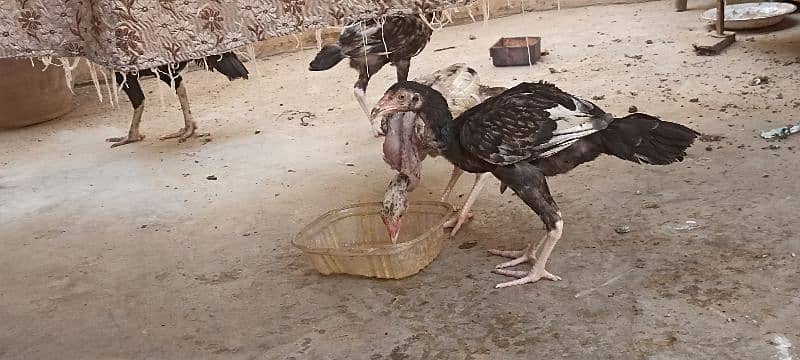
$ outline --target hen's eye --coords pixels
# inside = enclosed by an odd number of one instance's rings
[[[401,101],[405,101],[406,97],[406,95],[405,94],[401,94],[398,96],[398,100]]]

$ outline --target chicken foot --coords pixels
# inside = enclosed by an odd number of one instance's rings
[[[145,136],[141,134],[139,130],[142,116],[143,115],[145,98],[142,90],[137,78],[130,74],[124,75],[121,73],[115,73],[116,83],[122,85],[123,90],[128,96],[134,109],[131,122],[127,136],[107,138],[106,142],[112,142],[111,148],[136,142],[143,140]]]
[[[473,217],[470,211],[480,192],[490,178],[488,173],[476,174],[475,182],[465,203],[456,216],[447,221],[444,226],[446,228],[452,228],[450,235],[455,236],[465,222]],[[442,196],[444,200],[449,193],[456,181],[463,171],[459,169],[460,173],[456,174],[456,168],[454,168],[453,174],[446,190],[446,194]]]
[[[514,266],[527,262],[535,265],[536,259],[536,253],[543,242],[544,238],[534,245],[532,242],[522,250],[508,250],[492,249],[488,250],[489,253],[494,255],[513,259],[510,261],[502,263],[496,266],[496,269],[499,269]],[[530,250],[533,245],[533,251]]]
[[[197,124],[193,119],[188,99],[188,95],[185,87],[182,83],[176,87],[176,91],[181,107],[185,123],[184,127],[176,132],[159,137],[160,140],[165,140],[174,138],[178,138],[178,142],[183,142],[194,135],[197,128]],[[198,134],[198,136],[205,136],[208,134]]]
[[[542,279],[546,279],[554,281],[560,281],[560,277],[552,274],[545,269],[545,265],[555,245],[562,235],[563,229],[563,220],[560,219],[560,212],[558,212],[559,219],[555,224],[554,228],[547,232],[543,238],[537,242],[531,242],[524,250],[518,251],[506,251],[493,249],[488,251],[492,254],[500,256],[513,258],[513,260],[497,265],[493,273],[517,278],[518,279],[502,283],[496,285],[495,288],[501,288],[537,282]],[[532,265],[531,271],[518,271],[505,269],[505,268],[521,264],[529,261]],[[541,248],[541,252],[538,257],[542,260],[537,262],[537,254]]]
[[[545,225],[547,232],[539,242],[532,240],[521,253],[495,250],[491,252],[503,256],[519,256],[510,261],[498,265],[493,272],[498,274],[518,278],[514,280],[497,284],[494,288],[502,288],[536,282],[542,279],[557,281],[562,279],[547,271],[545,267],[553,249],[563,233],[563,217],[551,195],[543,172],[538,168],[529,164],[518,163],[511,166],[499,167],[492,172],[504,185],[510,187],[539,217]],[[516,271],[504,269],[523,263],[531,263],[531,271]]]
[[[144,109],[144,99],[142,99],[138,106],[134,108],[133,116],[129,130],[127,136],[123,137],[113,137],[105,139],[108,142],[112,142],[111,148],[136,142],[143,140],[146,137],[139,132],[139,127]]]

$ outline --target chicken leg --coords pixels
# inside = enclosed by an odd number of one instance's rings
[[[371,128],[375,133],[374,135],[378,135],[378,131],[375,131],[374,123],[370,116],[370,111],[366,103],[366,88],[369,77],[363,80],[360,76],[358,81],[354,87],[354,95],[363,111],[367,116]]]
[[[496,285],[496,288],[500,288],[518,285],[535,282],[543,278],[555,281],[561,280],[561,278],[552,274],[545,270],[545,264],[556,243],[560,238],[563,230],[563,221],[559,220],[553,230],[547,232],[543,238],[537,243],[530,243],[524,250],[518,251],[505,251],[493,249],[488,251],[495,255],[514,258],[513,260],[497,265],[494,272],[498,274],[518,278],[518,279]],[[528,262],[534,265],[532,271],[518,271],[505,269],[505,268]],[[542,261],[537,261],[537,253],[542,247],[544,245],[541,255]]]
[[[449,180],[447,185],[444,190],[441,196],[441,200],[439,201],[445,202],[449,196],[453,188],[464,171],[456,166],[454,166]]]
[[[123,90],[129,98],[134,109],[133,115],[127,136],[107,138],[106,142],[112,142],[111,148],[143,140],[145,136],[140,133],[139,128],[144,108],[145,97],[140,85],[137,77],[129,74],[124,76],[120,73],[115,73],[116,82],[120,85],[124,84]]]
[[[366,92],[371,76],[388,63],[388,60],[384,57],[371,54],[363,58],[351,58],[351,67],[355,68],[359,70],[359,76],[354,86],[354,95],[363,111],[367,117],[374,136],[378,137],[383,134],[380,128],[376,128],[373,120],[371,116],[371,111],[366,102]]]
[[[544,222],[547,233],[539,242],[533,241],[523,250],[518,252],[497,250],[490,250],[491,254],[516,258],[497,266],[494,272],[498,274],[518,278],[514,280],[497,284],[495,288],[501,288],[537,282],[542,279],[557,281],[562,279],[547,271],[545,267],[553,249],[563,233],[563,222],[561,214],[550,193],[543,173],[537,168],[529,164],[514,164],[516,165],[498,168],[493,173],[505,184],[514,190],[517,194]],[[532,263],[531,271],[520,271],[506,270],[506,268],[527,262]]]
[[[475,182],[465,203],[456,216],[446,222],[444,226],[446,228],[452,227],[450,235],[455,236],[467,219],[472,218],[472,214],[470,212],[472,206],[477,199],[478,195],[490,178],[490,173],[483,173],[481,174],[476,174]],[[450,182],[454,184],[460,174],[459,173],[456,177],[455,170],[453,176],[455,180],[452,177]],[[446,191],[449,195],[449,191],[447,188]],[[449,182],[448,186],[452,188]]]
[[[185,123],[184,127],[176,132],[162,136],[159,140],[165,140],[174,138],[178,138],[179,142],[183,142],[190,137],[194,135],[197,128],[197,125],[193,118],[189,104],[187,90],[181,81],[176,87],[176,91],[181,107]]]
[[[146,137],[139,132],[139,127],[144,109],[144,98],[141,102],[137,107],[134,108],[133,116],[129,130],[127,136],[123,137],[113,137],[105,139],[108,142],[112,142],[111,148],[136,142],[143,140]]]

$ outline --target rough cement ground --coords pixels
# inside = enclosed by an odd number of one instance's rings
[[[80,108],[61,120],[0,135],[0,359],[458,359],[575,358],[656,359],[787,359],[800,353],[773,340],[778,335],[800,344],[800,257],[797,218],[800,136],[771,144],[756,137],[758,131],[798,121],[800,33],[796,14],[776,32],[740,33],[738,43],[720,57],[696,57],[689,45],[705,32],[695,11],[675,14],[667,1],[536,13],[442,30],[412,66],[412,76],[430,72],[457,60],[469,63],[492,85],[512,85],[518,81],[545,79],[583,97],[606,96],[597,102],[613,113],[624,114],[629,106],[724,137],[721,141],[697,143],[686,162],[666,167],[644,167],[605,157],[549,182],[566,218],[565,235],[554,251],[549,269],[565,279],[495,291],[492,286],[505,279],[489,272],[501,259],[486,255],[488,247],[519,248],[542,231],[540,222],[514,195],[499,196],[496,180],[480,197],[471,221],[433,264],[415,276],[398,282],[316,274],[289,240],[304,225],[331,208],[378,199],[391,175],[350,91],[356,75],[344,65],[320,74],[304,71],[313,52],[290,54],[259,62],[260,78],[231,83],[217,74],[194,72],[186,76],[195,116],[214,141],[161,142],[155,138],[182,125],[176,98],[167,95],[162,109],[155,91],[142,121],[146,141],[110,150],[103,139],[125,133],[131,112],[126,101],[119,110],[97,102],[92,88],[79,89]],[[487,49],[501,35],[541,35],[550,55],[532,68],[492,68]],[[445,184],[450,167],[439,159],[427,161],[415,199],[434,199]],[[374,102],[395,76],[389,67],[374,78],[369,96]],[[307,127],[286,111],[313,112]],[[765,86],[747,85],[757,74],[770,76]],[[457,194],[465,194],[472,177],[464,177]],[[617,225],[630,225],[631,233],[615,234]],[[151,91],[161,84],[147,80],[144,87]],[[699,228],[678,230],[692,220]],[[457,49],[433,52],[448,45]],[[567,72],[550,74],[549,67]]]

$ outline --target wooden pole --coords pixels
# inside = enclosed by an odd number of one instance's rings
[[[693,45],[695,52],[699,55],[715,55],[720,53],[724,49],[732,44],[735,40],[735,33],[731,32],[725,33],[724,28],[725,15],[724,11],[725,5],[725,0],[718,0],[716,26],[716,31]]]

